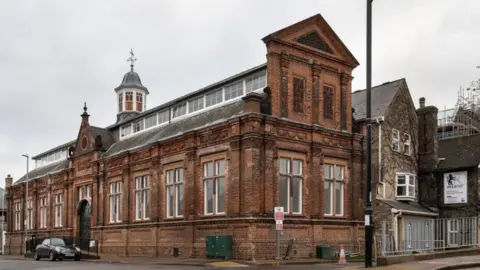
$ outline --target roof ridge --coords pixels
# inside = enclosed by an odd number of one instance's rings
[[[124,124],[127,122],[131,122],[135,120],[146,116],[151,113],[153,113],[159,110],[167,108],[172,105],[176,104],[179,101],[189,98],[193,97],[198,94],[208,90],[219,86],[229,82],[233,80],[238,79],[250,73],[256,72],[262,69],[267,67],[267,63],[262,63],[262,64],[251,67],[235,74],[198,89],[164,103],[149,109],[131,118],[124,122],[115,123],[104,128],[106,129],[110,129],[117,126]]]
[[[377,84],[379,85],[372,86],[372,89],[380,87],[386,85],[395,83],[401,81],[406,81],[406,79],[405,78],[401,78],[399,79],[395,79],[397,80],[383,82],[382,84]],[[359,90],[355,90],[351,93],[363,92],[361,91],[366,91],[366,89],[357,89]]]
[[[58,145],[54,147],[49,148],[49,149],[42,152],[31,157],[33,159],[39,158],[40,156],[44,156],[46,154],[54,151],[65,146],[65,147],[71,144],[72,144],[76,143],[77,139],[73,139],[75,140],[69,140],[68,142],[61,144]]]

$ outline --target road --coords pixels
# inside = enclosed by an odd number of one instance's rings
[[[190,266],[148,265],[130,264],[114,264],[99,262],[92,262],[58,261],[54,262],[46,261],[18,260],[0,260],[0,270],[69,270],[83,270],[87,268],[95,268],[95,270],[147,270],[158,269],[181,270],[218,270],[235,269],[233,268],[219,268]],[[317,270],[338,269],[339,265],[332,266],[324,265],[286,265],[282,266],[257,266],[255,267],[251,266],[246,269],[265,270],[281,270],[285,269],[306,270]]]

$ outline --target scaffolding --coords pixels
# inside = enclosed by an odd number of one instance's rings
[[[454,108],[446,109],[438,112],[438,125],[437,136],[439,140],[472,135],[480,133],[480,78],[479,80],[473,81],[470,87],[466,88],[461,87],[458,91],[457,95],[458,95],[456,104]]]

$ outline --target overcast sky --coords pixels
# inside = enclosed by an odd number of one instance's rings
[[[266,50],[261,38],[272,32],[318,13],[322,14],[361,64],[354,72],[353,90],[365,88],[365,27],[365,0],[290,0],[146,1],[107,0],[81,1],[43,1],[1,0],[0,5],[0,76],[1,82],[0,119],[0,186],[4,185],[4,176],[11,173],[16,180],[25,173],[25,159],[20,155],[27,152],[31,157],[50,148],[76,138],[80,124],[83,102],[87,102],[91,124],[102,127],[112,124],[116,118],[116,97],[113,89],[119,85],[124,74],[129,68],[127,61],[129,49],[133,48],[138,59],[136,68],[144,84],[150,91],[147,107],[150,108],[264,62]],[[373,10],[373,85],[401,78],[406,78],[416,105],[420,96],[426,97],[426,102],[442,108],[454,106],[458,88],[480,77],[480,69],[475,68],[480,62],[480,0],[375,0]]]

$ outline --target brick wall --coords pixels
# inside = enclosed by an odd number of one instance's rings
[[[204,236],[212,234],[232,234],[234,238],[234,257],[246,259],[257,258],[271,258],[275,239],[273,224],[273,209],[280,204],[279,164],[282,157],[302,160],[301,212],[286,214],[285,233],[282,242],[282,251],[290,237],[296,239],[294,257],[311,257],[316,243],[346,243],[354,249],[363,241],[363,198],[364,168],[363,150],[364,144],[362,135],[351,133],[351,72],[358,64],[321,16],[317,15],[281,31],[271,39],[264,39],[267,47],[267,83],[271,91],[272,116],[251,113],[201,130],[194,131],[136,150],[103,160],[99,159],[101,153],[94,147],[87,116],[83,118],[80,134],[91,142],[70,158],[69,171],[34,180],[39,195],[48,195],[52,204],[54,194],[64,193],[63,230],[53,230],[53,205],[49,210],[49,228],[44,232],[78,235],[79,221],[77,187],[92,184],[92,197],[86,200],[92,207],[91,237],[100,242],[100,252],[128,256],[171,256],[173,247],[178,247],[182,257],[203,257],[205,253]],[[225,214],[205,215],[203,162],[225,159]],[[324,214],[324,174],[323,167],[325,160],[346,166],[342,216],[328,216]],[[184,170],[183,217],[168,218],[166,214],[166,169],[174,164]],[[148,220],[136,220],[135,177],[148,176],[149,187]],[[121,222],[110,223],[109,183],[121,182]],[[327,53],[291,40],[312,31],[321,36],[333,51]],[[293,110],[293,76],[305,78],[304,109],[301,113]],[[332,120],[324,117],[323,86],[333,87]],[[22,198],[23,185],[11,187],[13,200]],[[9,232],[10,241],[15,242],[17,232]]]
[[[118,254],[128,256],[173,257],[173,248],[179,248],[179,257],[192,258],[204,258],[206,254],[206,246],[205,237],[211,235],[233,235],[233,259],[270,259],[276,257],[276,232],[273,220],[251,223],[239,220],[224,221],[220,224],[188,224],[165,227],[150,227],[118,230],[108,229],[98,233],[103,235],[104,239],[101,243],[100,250],[101,254]],[[341,244],[353,252],[360,252],[363,248],[363,228],[358,225],[329,225],[291,224],[287,223],[284,227],[283,235],[280,235],[281,253],[285,255],[290,238],[295,240],[290,256],[297,258],[309,258],[315,255],[315,245],[320,244],[329,244],[337,247]]]
[[[301,157],[304,161],[302,191],[302,214],[286,216],[286,234],[297,238],[297,257],[310,256],[316,242],[343,240],[357,242],[364,235],[352,233],[362,223],[363,209],[362,199],[354,195],[362,192],[362,138],[352,134],[326,132],[319,129],[313,133],[307,125],[298,124],[267,117],[262,124],[258,115],[243,116],[239,123],[231,126],[224,123],[209,130],[202,131],[196,136],[205,137],[195,149],[178,148],[177,152],[167,152],[171,145],[178,144],[178,139],[157,147],[109,160],[101,166],[107,171],[94,176],[88,174],[52,176],[52,190],[42,190],[48,181],[38,180],[39,194],[48,195],[53,199],[54,194],[64,191],[64,229],[53,229],[54,206],[49,213],[49,228],[36,231],[48,235],[78,235],[78,204],[77,187],[98,179],[93,191],[98,187],[102,193],[96,193],[87,201],[93,204],[92,223],[92,238],[100,241],[101,252],[127,256],[170,256],[172,247],[181,247],[184,256],[204,256],[204,235],[229,232],[234,235],[237,257],[242,258],[265,256],[275,242],[272,238],[273,207],[279,204],[279,158],[283,156]],[[226,157],[226,215],[204,216],[203,177],[203,161]],[[347,166],[344,202],[344,217],[333,217],[323,216],[323,164],[326,160],[338,160]],[[170,219],[166,217],[165,169],[172,164],[177,164],[185,170],[184,203],[183,218]],[[151,220],[135,221],[135,209],[134,184],[135,176],[150,174],[152,198],[149,216]],[[124,184],[122,202],[122,223],[109,223],[108,184],[122,179]],[[223,140],[208,141],[208,136],[218,132],[228,132]],[[245,134],[241,139],[235,136],[236,129]],[[21,189],[17,189],[13,196],[21,199]],[[67,177],[72,177],[73,181],[66,185]],[[261,220],[265,217],[269,219],[267,223]],[[241,218],[232,223],[231,218]],[[343,225],[327,225],[336,222]],[[307,139],[314,141],[306,144]],[[288,220],[295,223],[290,226]],[[249,225],[253,220],[255,225]]]

